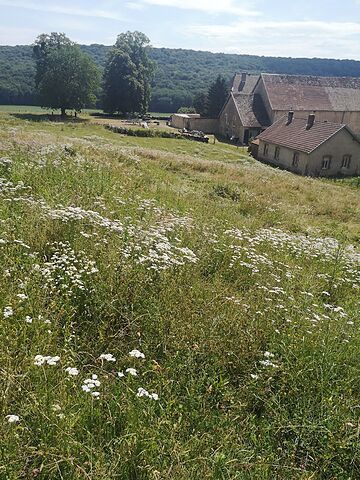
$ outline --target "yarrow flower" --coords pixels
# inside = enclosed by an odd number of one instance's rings
[[[44,364],[51,365],[55,365],[60,361],[60,357],[58,356],[51,357],[51,356],[36,355],[34,359],[34,365],[39,366],[46,365]]]
[[[8,422],[11,423],[16,423],[20,421],[20,420],[19,416],[11,414],[12,415],[8,415],[5,417]]]
[[[146,397],[155,400],[156,402],[159,398],[158,394],[154,393],[151,393],[151,394],[146,390],[144,388],[140,387],[139,389],[138,387],[137,397]]]
[[[3,314],[4,318],[8,318],[12,316],[13,316],[13,310],[11,306],[6,306],[3,311]]]
[[[135,349],[128,353],[132,357],[145,359],[145,355],[143,353],[136,349]]]
[[[25,322],[31,324],[33,320],[32,321],[32,317],[28,316],[25,317]]]
[[[105,360],[109,362],[115,362],[116,360],[116,358],[111,354],[101,354],[99,358],[102,360]]]
[[[28,296],[26,294],[20,293],[21,294],[17,294],[17,296],[20,300],[24,300],[28,299]]]
[[[126,370],[126,374],[127,373],[133,376],[137,376],[137,370],[133,368],[127,368]]]
[[[100,394],[100,392],[92,390],[96,387],[99,387],[101,383],[100,382],[97,375],[93,374],[90,378],[85,379],[82,386],[82,390],[87,393],[90,393],[93,397],[98,398],[99,398]]]
[[[64,370],[71,376],[77,376],[79,374],[79,370],[77,368],[73,367],[68,367]]]

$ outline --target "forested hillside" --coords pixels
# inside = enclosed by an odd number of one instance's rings
[[[150,57],[158,64],[153,84],[151,111],[170,112],[175,111],[181,106],[190,106],[195,94],[206,90],[219,73],[230,79],[234,73],[239,71],[317,75],[330,76],[360,76],[360,62],[351,60],[313,59],[299,59],[272,57],[262,57],[250,55],[241,55],[203,52],[190,50],[159,48],[152,48]],[[35,65],[32,56],[32,50],[30,46],[0,46],[0,104],[37,104],[34,86]],[[103,68],[107,53],[110,47],[102,45],[82,46],[83,50],[91,55],[100,68]]]

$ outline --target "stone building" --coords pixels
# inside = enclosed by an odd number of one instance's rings
[[[341,175],[347,176],[360,175],[360,139],[347,125],[319,120],[314,114],[310,114],[307,118],[288,111],[288,115],[282,117],[259,135],[254,143],[253,155],[259,160],[303,175],[329,177]]]
[[[243,73],[235,75],[231,91],[227,100],[219,116],[217,133],[229,138],[238,139],[240,143],[247,144],[249,139],[255,136],[282,117],[290,110],[305,117],[311,114],[315,114],[318,121],[326,121],[336,123],[347,124],[355,133],[360,133],[360,78],[342,77],[328,77],[268,74],[252,75]]]
[[[174,114],[170,116],[170,126],[179,129],[185,129],[189,131],[198,130],[196,131],[201,131],[204,133],[216,133],[218,124],[218,119],[214,118],[207,118],[203,117],[199,114]]]

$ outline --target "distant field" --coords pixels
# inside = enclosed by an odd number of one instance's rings
[[[38,106],[10,105],[0,105],[0,112],[11,113],[27,113],[38,114],[36,113],[42,114],[51,113],[51,111]],[[168,117],[172,114],[170,113],[149,112],[151,116],[162,117]],[[89,114],[94,113],[100,113],[103,111],[99,109],[83,109],[83,113]],[[60,110],[54,110],[54,114],[60,114]]]
[[[48,113],[51,114],[51,110],[45,109],[41,107],[37,106],[11,105],[0,105],[0,112],[13,113],[30,113],[37,114],[35,113],[44,114]],[[84,109],[83,112],[86,113],[90,113],[101,112],[101,110],[95,109]],[[60,110],[54,110],[54,114],[60,114]]]

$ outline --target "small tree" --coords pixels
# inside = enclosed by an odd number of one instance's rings
[[[60,109],[62,116],[66,116],[66,110],[71,109],[79,111],[86,106],[94,104],[96,97],[96,93],[99,87],[100,75],[96,66],[89,56],[83,53],[79,46],[69,40],[64,34],[53,33],[50,35],[40,35],[35,42],[33,49],[37,64],[36,83],[39,93],[42,107],[56,109]]]
[[[215,81],[211,85],[208,92],[207,99],[207,110],[206,112],[209,117],[217,117],[219,114],[226,100],[228,94],[228,90],[226,81],[220,74]]]
[[[194,107],[180,107],[177,111],[177,113],[182,114],[195,114],[197,113]]]
[[[195,95],[193,102],[193,107],[195,108],[196,112],[204,116],[207,112],[207,102],[208,102],[206,93],[200,92]]]
[[[150,99],[150,83],[153,76],[154,68],[154,64],[148,57],[148,48],[150,41],[142,32],[128,32],[119,35],[115,44],[108,57],[104,73],[104,91],[103,106],[105,111],[109,113],[119,112],[120,113],[134,112],[145,113],[148,107]]]

